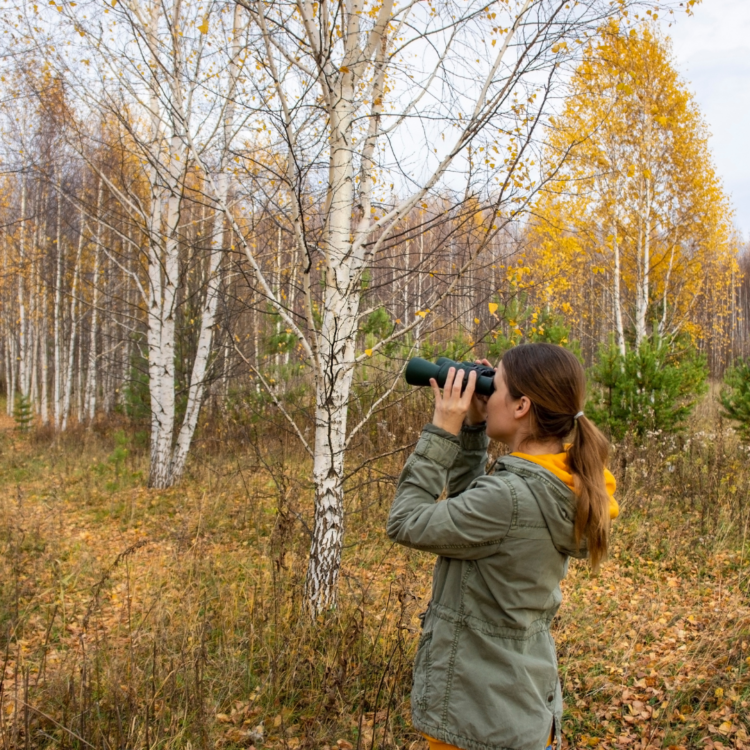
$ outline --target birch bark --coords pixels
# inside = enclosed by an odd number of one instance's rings
[[[57,200],[56,235],[55,245],[56,249],[56,270],[53,315],[54,321],[53,348],[53,421],[55,429],[59,429],[62,417],[62,395],[61,384],[63,355],[62,350],[63,343],[62,338],[62,294],[63,272],[62,221],[62,196],[58,195]],[[59,172],[56,176],[56,180],[59,184]]]
[[[94,420],[96,411],[97,371],[97,339],[99,291],[100,248],[102,237],[102,223],[101,219],[103,188],[103,182],[100,177],[98,181],[96,211],[97,217],[96,230],[94,240],[94,263],[92,283],[92,300],[90,324],[87,371],[84,404],[84,416],[91,425]]]
[[[70,311],[70,334],[68,348],[67,366],[65,372],[63,394],[62,417],[60,425],[61,432],[66,430],[70,413],[74,374],[74,361],[77,342],[79,321],[77,312],[78,306],[78,286],[80,275],[80,266],[82,251],[84,243],[84,220],[83,213],[81,213],[80,220],[79,239],[74,269],[74,275],[71,288]]]
[[[642,210],[640,217],[638,236],[638,264],[639,276],[636,291],[635,322],[635,343],[636,349],[647,337],[647,316],[650,298],[650,273],[651,209],[651,186],[649,178],[644,178]]]

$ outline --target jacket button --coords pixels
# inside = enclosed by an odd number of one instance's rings
[[[554,695],[550,694],[547,699],[549,703],[553,702],[554,698]]]

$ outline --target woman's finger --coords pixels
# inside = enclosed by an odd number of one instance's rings
[[[440,389],[435,378],[430,378],[429,382],[432,390],[435,397],[436,405],[440,402],[441,398],[441,394]]]
[[[445,397],[447,398],[447,394],[449,394],[452,388],[453,384],[456,374],[456,368],[450,367],[446,376],[445,382],[443,388],[443,392]]]
[[[475,370],[469,371],[467,386],[461,398],[462,405],[464,405],[467,410],[473,397],[476,383],[477,374]]]
[[[465,371],[461,367],[456,374],[452,387],[451,391],[451,395],[452,399],[460,398],[462,386],[465,374]]]

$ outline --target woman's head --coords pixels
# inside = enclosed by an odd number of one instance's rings
[[[577,504],[575,531],[577,543],[586,538],[592,565],[596,569],[606,554],[610,526],[609,497],[605,489],[604,470],[608,454],[608,442],[592,422],[584,416],[576,417],[584,409],[586,378],[582,365],[572,353],[562,347],[543,343],[515,346],[503,355],[495,380],[496,390],[488,403],[487,433],[491,436],[509,443],[508,435],[515,435],[517,448],[528,442],[556,444],[572,433],[572,443],[568,450],[568,464],[576,482]]]

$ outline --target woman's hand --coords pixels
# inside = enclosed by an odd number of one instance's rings
[[[455,435],[459,434],[465,418],[472,407],[477,374],[474,370],[469,373],[466,389],[461,393],[462,384],[465,374],[465,370],[451,367],[448,372],[442,394],[435,378],[430,378],[430,384],[435,395],[435,411],[432,421],[434,425]]]
[[[474,393],[469,409],[466,416],[466,424],[471,425],[477,425],[487,421],[487,408],[488,396],[478,394]],[[475,364],[480,364],[489,367],[493,367],[487,359],[475,360]]]

